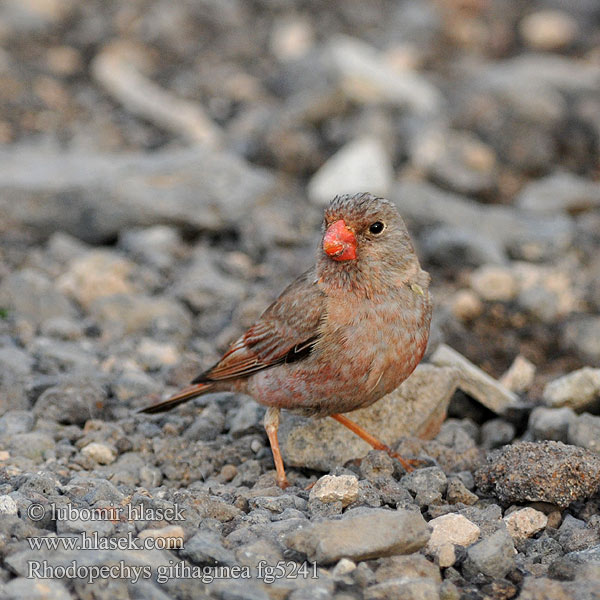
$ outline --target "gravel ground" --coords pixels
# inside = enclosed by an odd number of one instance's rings
[[[192,1],[6,0],[0,5],[0,539],[0,599],[328,599],[600,599],[600,7],[592,0],[374,2]],[[282,447],[292,486],[283,492],[274,485],[273,461],[262,425],[264,409],[245,396],[215,393],[159,417],[137,415],[135,410],[176,390],[212,362],[250,324],[289,281],[313,262],[323,206],[334,194],[365,190],[387,196],[399,206],[433,281],[435,314],[426,362],[397,391],[356,417],[403,455],[420,459],[421,467],[408,474],[385,453],[372,451],[329,419],[315,422],[283,414]]]

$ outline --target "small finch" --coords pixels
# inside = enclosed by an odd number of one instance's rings
[[[228,391],[245,393],[267,407],[265,426],[273,454],[278,486],[288,486],[277,437],[280,408],[315,417],[330,416],[356,433],[376,449],[385,450],[400,461],[407,470],[411,470],[409,463],[342,414],[369,406],[393,390],[411,374],[423,356],[428,340],[432,308],[428,287],[431,277],[421,268],[405,225],[395,206],[385,199],[364,194],[336,196],[325,211],[322,240],[315,266],[297,278],[243,335],[235,341],[216,364],[193,380],[190,386],[168,399],[142,410],[145,414],[162,412],[205,393]]]

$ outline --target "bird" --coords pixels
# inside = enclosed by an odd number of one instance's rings
[[[407,472],[413,465],[343,414],[371,405],[396,388],[411,374],[421,360],[427,347],[432,311],[429,274],[422,269],[404,221],[394,203],[369,193],[336,195],[325,210],[315,265],[292,282],[247,331],[234,341],[218,362],[195,378],[190,385],[166,400],[143,408],[140,412],[151,414],[166,411],[205,393],[231,391],[247,394],[266,407],[264,425],[272,451],[278,485],[284,489],[288,484],[278,440],[278,431],[281,409],[316,418],[331,417],[357,434],[375,449],[383,450],[399,460]]]

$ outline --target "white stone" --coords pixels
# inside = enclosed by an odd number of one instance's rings
[[[0,495],[0,515],[16,515],[18,512],[18,508],[16,503],[12,497],[8,495]]]
[[[498,301],[508,301],[514,298],[518,291],[517,281],[516,278],[509,268],[497,265],[485,265],[475,270],[471,275],[471,287],[483,300]]]
[[[135,268],[133,263],[113,252],[102,250],[93,250],[75,259],[71,262],[67,271],[58,279],[57,284],[58,289],[73,298],[85,308],[89,308],[92,303],[99,298],[119,294],[128,294],[135,290],[129,279]]]
[[[600,369],[588,367],[584,367],[567,375],[561,377],[548,383],[543,392],[543,400],[546,405],[552,407],[560,407],[565,406],[573,408],[575,410],[582,410],[597,399],[600,395]]]
[[[388,196],[393,180],[393,170],[390,159],[381,142],[373,137],[367,136],[355,140],[343,147],[339,151],[326,161],[308,183],[308,194],[312,202],[321,205],[328,204],[336,195],[348,193],[368,192],[382,196]]]
[[[455,367],[458,374],[458,387],[488,408],[498,414],[502,414],[507,408],[518,402],[518,397],[511,391],[471,362],[455,350],[445,344],[440,344],[431,357],[430,362],[437,366]]]
[[[450,513],[431,520],[429,524],[432,528],[431,536],[426,547],[426,551],[434,556],[438,555],[441,548],[447,545],[455,545],[468,546],[477,541],[480,534],[480,528],[464,516],[456,513]]]
[[[115,461],[117,454],[115,450],[109,446],[105,444],[93,442],[85,446],[81,451],[82,454],[90,458],[99,464],[107,465]]]
[[[179,549],[183,548],[185,534],[183,528],[179,524],[158,529],[146,529],[141,531],[138,536],[142,540],[150,538],[156,541],[156,549]]]
[[[483,304],[477,295],[471,290],[458,290],[451,299],[450,304],[454,316],[462,321],[470,321],[480,315],[483,311]]]
[[[271,50],[278,60],[283,62],[298,59],[307,54],[314,44],[314,31],[310,23],[307,19],[295,17],[291,18],[286,17],[275,22],[271,35],[270,44]]]
[[[343,507],[347,506],[356,500],[358,496],[359,487],[357,478],[350,475],[342,475],[338,476],[326,475],[319,479],[311,489],[309,499],[311,500],[315,499],[325,503],[329,503],[341,501]]]
[[[530,507],[526,507],[515,511],[504,517],[504,521],[507,527],[508,532],[515,540],[524,539],[530,537],[543,529],[547,526],[548,517],[543,513]]]
[[[524,40],[530,47],[540,50],[556,50],[568,45],[573,42],[578,33],[578,28],[577,21],[570,15],[563,11],[555,10],[540,10],[529,15],[522,19],[520,26],[520,32]]]
[[[352,101],[360,103],[375,103],[386,102],[409,107],[419,114],[433,114],[438,111],[443,101],[441,93],[436,87],[417,72],[408,70],[395,70],[376,49],[358,39],[342,35],[336,35],[329,44],[329,56],[332,64],[339,75],[342,91]]]
[[[500,379],[500,383],[513,392],[518,393],[527,391],[533,383],[536,370],[536,366],[523,356],[518,354],[509,369],[504,373]]]

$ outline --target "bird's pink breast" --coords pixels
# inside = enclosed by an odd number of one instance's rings
[[[309,357],[296,363],[282,365],[256,373],[248,381],[247,391],[261,404],[294,410],[308,415],[323,416],[339,412],[347,412],[370,405],[394,389],[412,373],[424,354],[428,339],[431,312],[428,297],[416,296],[410,291],[403,290],[402,295],[380,301],[365,299],[352,303],[330,300],[327,318],[322,328],[320,340]]]

